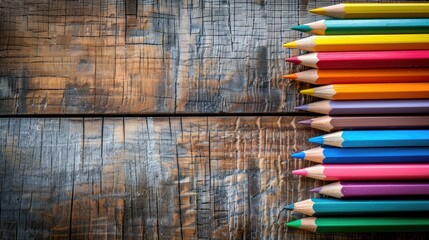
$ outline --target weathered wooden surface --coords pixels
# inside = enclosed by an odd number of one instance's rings
[[[283,222],[302,216],[279,211],[286,203],[306,199],[312,195],[307,191],[321,182],[290,175],[291,170],[306,166],[311,163],[290,159],[289,153],[310,147],[305,138],[321,133],[296,126],[296,122],[303,118],[283,117],[223,117],[173,118],[116,118],[64,119],[20,118],[0,119],[0,184],[1,190],[0,239],[59,239],[70,238],[91,239],[95,238],[114,239],[319,239],[428,239],[426,234],[334,234],[316,234],[285,228]]]
[[[0,8],[0,114],[11,114],[118,113],[195,113],[244,112],[289,112],[304,98],[296,92],[297,85],[281,78],[287,71],[284,59],[289,50],[282,49],[281,42],[298,38],[299,34],[288,29],[304,19],[315,20],[316,16],[310,16],[305,10],[316,6],[315,1],[216,1],[174,0],[146,1],[102,0],[98,1],[82,0],[1,0]]]
[[[426,234],[317,234],[284,228],[284,222],[301,216],[280,211],[285,204],[311,197],[308,190],[321,182],[292,176],[289,171],[311,164],[290,159],[289,153],[311,147],[305,140],[319,132],[296,126],[297,117],[174,117],[175,114],[260,113],[285,113],[293,111],[293,107],[307,100],[297,92],[297,88],[307,86],[282,80],[280,75],[298,69],[284,63],[284,57],[299,52],[282,49],[281,43],[306,36],[288,29],[292,26],[321,18],[307,13],[309,8],[329,5],[340,1],[295,0],[252,1],[138,0],[0,0],[0,115],[39,114],[169,114],[169,118],[0,118],[0,239],[227,239],[427,239]]]

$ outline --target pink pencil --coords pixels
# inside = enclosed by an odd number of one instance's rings
[[[312,178],[323,180],[335,181],[340,180],[416,180],[429,179],[429,164],[320,164],[322,165],[317,165],[303,169],[293,171],[292,173],[296,175],[306,176]]]
[[[294,57],[293,57],[286,60],[293,63],[321,69],[333,69],[356,68],[406,68],[429,67],[429,50],[410,50],[408,51],[372,51],[350,52],[326,52],[312,53]]]

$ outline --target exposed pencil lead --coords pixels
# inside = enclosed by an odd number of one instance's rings
[[[301,94],[305,94],[308,95],[313,96],[315,92],[314,89],[305,89],[300,91]]]
[[[309,32],[313,30],[310,26],[304,25],[299,25],[297,26],[291,27],[292,30],[295,30],[303,32]]]
[[[297,48],[297,43],[295,42],[291,42],[283,44],[283,47],[292,48]]]
[[[304,169],[298,169],[300,170],[296,170],[292,171],[292,174],[296,175],[307,176],[307,171]]]
[[[300,110],[304,111],[308,110],[308,105],[302,105],[294,108],[297,110]]]
[[[292,79],[297,79],[297,77],[298,79],[297,74],[293,73],[293,74],[284,75],[283,78]]]
[[[305,156],[304,152],[297,152],[299,153],[294,153],[290,155],[294,158],[296,158],[303,159]]]
[[[322,14],[322,16],[325,12],[325,9],[323,8],[315,8],[317,9],[312,9],[308,11],[311,13],[318,14]]]
[[[295,57],[292,57],[285,60],[288,62],[290,62],[296,64],[300,64],[301,62],[296,55]]]
[[[306,119],[308,120],[299,121],[298,124],[302,124],[302,125],[310,127],[312,123],[312,120],[310,119]]]
[[[313,143],[322,144],[324,143],[324,141],[323,136],[319,136],[311,138],[310,137],[309,142]]]
[[[288,204],[290,205],[286,205],[284,208],[287,210],[294,210],[294,204]]]

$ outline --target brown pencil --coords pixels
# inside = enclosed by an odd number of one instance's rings
[[[353,129],[408,129],[429,128],[429,116],[371,116],[359,117],[353,116],[339,117],[323,116],[317,118],[305,120],[298,123],[314,128],[322,130],[328,132],[340,130]]]

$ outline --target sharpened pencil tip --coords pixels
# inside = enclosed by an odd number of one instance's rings
[[[315,193],[319,193],[322,189],[322,187],[316,187],[318,188],[311,189],[310,192]]]
[[[295,30],[303,32],[309,32],[313,30],[310,26],[306,25],[299,25],[297,26],[291,27],[292,30]]]
[[[299,152],[291,154],[292,157],[295,158],[304,159],[305,157],[305,153],[303,152]]]
[[[312,123],[312,120],[310,119],[306,119],[308,120],[299,121],[298,124],[301,124],[305,126],[310,127]]]
[[[325,9],[323,8],[315,8],[317,9],[313,9],[309,10],[310,13],[322,15],[325,14]]]
[[[301,220],[297,220],[289,222],[286,224],[288,227],[300,228],[302,224],[301,225]]]
[[[324,140],[323,136],[318,136],[316,137],[311,138],[310,137],[309,142],[313,143],[322,144],[324,143]]]
[[[296,64],[300,64],[301,62],[298,58],[297,56],[293,57],[292,57],[286,60],[288,62],[290,62]]]
[[[297,79],[297,77],[298,79],[297,74],[293,73],[295,74],[292,74],[284,75],[283,78],[292,79]]]
[[[307,176],[307,171],[304,169],[298,169],[300,170],[296,170],[292,171],[292,174],[297,175],[303,176]]]
[[[284,208],[287,210],[294,210],[294,204],[288,204],[290,205],[286,205]]]
[[[295,42],[291,42],[283,44],[283,47],[290,48],[297,48],[297,43]]]
[[[308,105],[304,105],[300,106],[294,108],[297,110],[306,111],[308,110]]]
[[[314,89],[305,89],[300,91],[301,94],[305,94],[308,95],[313,96],[315,92]]]

